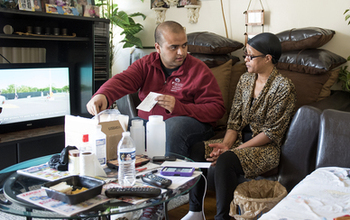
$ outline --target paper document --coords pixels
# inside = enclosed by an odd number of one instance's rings
[[[150,112],[151,110],[157,102],[155,99],[157,97],[162,94],[157,93],[153,92],[150,92],[146,97],[137,107],[137,109],[147,112]]]
[[[211,162],[188,162],[180,161],[182,162],[173,161],[175,162],[170,161],[166,161],[160,166],[165,167],[163,166],[180,167],[185,167],[202,168],[209,168],[211,166]]]

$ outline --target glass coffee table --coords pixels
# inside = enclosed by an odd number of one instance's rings
[[[142,212],[143,209],[160,205],[163,205],[163,208],[165,219],[168,219],[167,212],[167,205],[169,201],[187,193],[198,181],[201,175],[199,175],[183,184],[175,189],[168,189],[158,197],[147,200],[137,204],[131,204],[114,199],[85,211],[69,217],[51,211],[35,205],[17,197],[18,194],[41,188],[41,185],[48,181],[19,174],[16,171],[48,162],[52,155],[42,157],[37,158],[19,163],[4,169],[0,171],[0,211],[13,215],[22,216],[29,220],[33,218],[65,219],[82,219],[86,218],[99,217],[98,219],[110,219],[111,214],[112,215],[129,212]],[[176,157],[191,163],[191,160],[177,154]]]

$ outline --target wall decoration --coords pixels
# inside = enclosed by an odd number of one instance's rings
[[[179,1],[180,0],[164,0],[166,4],[170,5],[171,6],[177,6],[177,5]]]
[[[18,1],[19,5],[19,9],[21,10],[30,11],[34,11],[34,4],[33,0],[20,0]]]
[[[163,22],[164,22],[165,18],[165,16],[167,8],[152,8],[155,13],[156,17],[156,23],[157,25]]]
[[[198,22],[199,14],[200,5],[185,5],[185,7],[187,10],[187,16],[189,20],[189,23],[194,24]]]
[[[35,11],[42,11],[41,0],[33,0],[34,8]]]
[[[252,30],[253,26],[261,26],[261,32],[264,32],[264,9],[261,0],[258,1],[260,1],[261,9],[257,10],[249,10],[250,4],[251,4],[251,0],[250,1],[247,10],[244,12],[245,16],[245,26],[246,30],[245,35],[245,45],[248,41],[248,40],[258,34],[258,32],[251,31],[253,30],[248,31],[248,26],[250,26]]]
[[[46,4],[46,13],[58,14],[59,13],[58,10],[58,6],[53,4]]]
[[[163,0],[151,0],[151,9],[156,8],[169,8],[169,5]]]
[[[84,8],[84,17],[90,17],[99,18],[100,16],[99,12],[99,8],[98,6],[90,5],[86,5]]]
[[[179,0],[177,6],[179,8],[181,8],[187,5],[197,5],[197,0]]]

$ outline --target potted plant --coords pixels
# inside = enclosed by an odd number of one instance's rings
[[[338,82],[341,82],[343,91],[347,91],[350,92],[350,71],[348,70],[348,66],[342,66],[340,70],[338,80]],[[346,9],[344,13],[345,17],[345,21],[348,21],[349,19],[348,25],[350,25],[350,9]],[[347,61],[350,61],[350,55],[347,59]]]
[[[114,4],[112,0],[96,0],[96,6],[100,7],[102,11],[101,16],[103,18],[109,19],[111,23],[109,32],[110,36],[110,75],[112,75],[111,70],[112,72],[112,67],[114,59],[114,51],[113,38],[114,40],[113,26],[116,25],[124,30],[119,35],[124,35],[124,39],[119,42],[124,43],[123,48],[127,48],[135,46],[141,48],[143,48],[141,39],[134,35],[138,33],[144,28],[140,23],[136,23],[133,19],[133,17],[141,16],[145,21],[146,16],[139,12],[131,14],[127,14],[127,13],[123,11],[119,11],[118,4]]]

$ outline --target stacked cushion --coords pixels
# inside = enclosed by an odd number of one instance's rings
[[[279,39],[281,43],[282,48],[282,52],[289,51],[297,50],[310,49],[317,48],[322,46],[329,42],[333,38],[335,31],[327,29],[324,29],[316,27],[306,27],[308,28],[303,28],[287,30],[276,34]]]
[[[339,71],[340,70],[335,68],[347,62],[346,59],[334,53],[324,49],[319,49],[333,38],[335,31],[317,27],[308,27],[304,28],[294,29],[284,31],[276,34],[281,43],[282,49],[282,54],[277,66],[281,73],[291,79],[296,87],[297,95],[297,108],[303,105],[309,104],[313,102],[318,101],[330,95],[330,89],[338,77]]]

